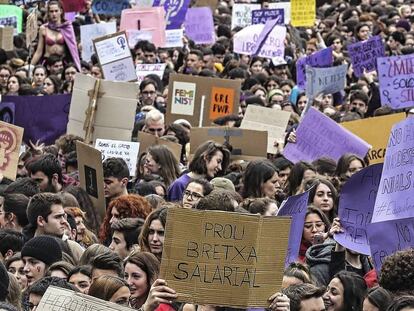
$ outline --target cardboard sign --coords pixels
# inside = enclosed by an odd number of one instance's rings
[[[95,148],[101,152],[103,162],[107,158],[115,157],[124,159],[129,168],[130,176],[135,176],[137,162],[139,151],[139,143],[135,142],[125,141],[112,140],[102,139],[97,139],[95,144]]]
[[[83,0],[62,0],[62,5],[65,13],[66,12],[81,12],[85,7],[85,1]]]
[[[158,47],[165,47],[166,38],[165,31],[166,27],[165,16],[165,11],[163,7],[152,7],[150,8],[136,8],[123,10],[121,16],[120,26],[120,30],[137,30],[150,32],[152,35],[152,43]]]
[[[117,140],[130,141],[135,119],[136,103],[139,90],[138,86],[134,83],[115,82],[100,80],[100,85],[96,105],[97,108],[93,122],[93,133],[91,142],[97,138],[101,138]],[[74,134],[82,137],[86,136],[85,126],[88,119],[89,114],[86,114],[91,106],[91,100],[97,79],[81,74],[77,74],[75,78],[69,115],[69,120],[67,128],[67,133]]]
[[[227,141],[232,146],[231,157],[232,160],[250,160],[266,158],[267,144],[267,133],[263,131],[259,131],[235,128],[223,127],[202,127],[200,128],[194,128],[191,130],[190,145],[190,154],[193,155],[198,146],[209,140],[222,144]]]
[[[269,20],[277,20],[277,24],[283,25],[284,23],[284,10],[282,9],[263,9],[259,10],[253,10],[252,13],[252,24],[264,24]]]
[[[192,8],[188,9],[185,20],[184,25],[185,31],[187,36],[197,44],[213,44],[215,41],[215,36],[214,23],[211,9],[207,7],[201,7],[197,8]]]
[[[102,156],[100,151],[86,144],[76,140],[76,148],[79,174],[80,186],[87,192],[93,203],[95,210],[103,220],[106,212],[106,205],[104,191],[104,181],[102,161]]]
[[[163,255],[161,266],[160,275],[177,293],[179,301],[197,304],[246,308],[251,307],[267,307],[269,303],[267,299],[276,291],[280,289],[282,281],[290,224],[290,218],[272,217],[215,211],[206,211],[175,209],[169,209],[167,217]]]
[[[148,133],[142,132],[140,131],[138,135],[138,141],[140,144],[139,152],[139,156],[137,157],[140,157],[142,153],[146,152],[149,147],[155,145],[163,145],[169,148],[179,163],[181,159],[181,154],[182,146],[181,144],[175,143]]]
[[[284,139],[285,133],[291,113],[286,111],[271,109],[273,108],[260,107],[262,106],[249,105],[246,110],[244,117],[241,124],[240,128],[246,129],[266,131],[268,136],[267,143],[267,153],[276,154],[278,149],[273,144],[280,139]]]
[[[378,75],[380,86],[380,90],[381,104],[389,106],[394,109],[400,109],[414,106],[414,90],[412,86],[412,69],[411,65],[414,59],[413,53],[408,55],[402,55],[391,57],[382,57],[377,58]]]
[[[37,38],[38,30],[37,14],[36,10],[33,10],[28,16],[26,22],[26,47],[29,48],[30,44]]]
[[[397,113],[399,114],[394,114],[364,119],[341,123],[341,125],[371,145],[373,146],[368,153],[368,158],[371,164],[380,163],[384,162],[385,155],[389,134],[393,125],[402,120],[405,119],[405,113]]]
[[[375,204],[374,212],[372,222],[377,222],[414,217],[414,198],[412,194],[413,180],[413,155],[412,151],[414,147],[414,118],[410,117],[405,120],[400,122],[393,126],[389,137],[379,189]]]
[[[137,83],[139,84],[144,80],[146,76],[150,74],[154,74],[156,75],[162,80],[166,66],[165,62],[164,64],[137,64],[136,67]]]
[[[166,30],[165,33],[166,39],[164,47],[167,48],[179,47],[183,47],[184,46],[183,42],[184,34],[184,29],[176,29],[172,30]]]
[[[80,28],[81,41],[82,49],[82,59],[86,61],[90,61],[92,54],[95,53],[92,41],[97,38],[117,32],[116,31],[116,22],[110,22],[106,23],[102,23],[83,25]]]
[[[133,309],[126,307],[122,306],[114,303],[105,301],[94,297],[76,292],[66,289],[58,287],[53,286],[49,286],[46,291],[41,300],[37,308],[40,311],[77,311],[81,310],[96,311],[108,311],[112,310],[123,311],[130,311]]]
[[[235,3],[234,5],[233,3],[232,14],[232,20],[231,29],[233,29],[237,27],[241,27],[243,28],[248,26],[252,24],[252,11],[261,9],[261,5],[259,4],[245,4]]]
[[[316,14],[316,0],[291,0],[291,22],[292,26],[297,27],[313,27],[315,22]]]
[[[365,255],[370,255],[370,248],[367,227],[371,222],[372,215],[382,170],[382,163],[373,165],[367,167],[353,175],[345,184],[341,189],[338,213],[344,233],[339,233],[334,235],[334,239],[341,245],[346,248]]]
[[[306,161],[311,162],[322,157],[327,157],[337,161],[340,157],[346,153],[352,153],[362,158],[364,158],[371,146],[366,142],[341,126],[325,115],[312,107],[307,113],[300,124],[297,130],[297,143],[288,143],[285,147],[284,152],[284,156],[294,163],[301,161]]]
[[[12,180],[16,180],[17,167],[19,159],[19,155],[20,147],[22,143],[24,128],[19,127],[5,122],[0,121],[0,172],[6,177]]]
[[[92,10],[94,14],[101,14],[109,16],[120,16],[122,11],[129,8],[129,0],[94,0],[92,4]]]
[[[179,29],[183,23],[186,15],[186,13],[190,4],[190,0],[182,0],[178,1],[174,0],[154,0],[153,6],[158,6],[162,5],[166,13],[166,29]]]
[[[213,120],[218,117],[237,113],[239,104],[241,84],[239,80],[220,79],[216,78],[194,76],[178,74],[171,74],[169,81],[169,102],[167,106],[167,111],[166,115],[167,123],[171,123],[176,120],[183,118],[187,120],[194,126],[211,125]]]
[[[196,0],[193,7],[208,7],[212,10],[215,10],[217,8],[219,0]]]
[[[13,51],[14,49],[13,39],[14,29],[10,27],[0,27],[0,48],[4,49],[6,51]]]
[[[19,7],[14,5],[0,5],[0,25],[13,27],[17,32],[17,33],[21,33],[22,31],[23,19],[23,12],[22,8]]]
[[[356,77],[361,77],[364,71],[369,72],[376,70],[377,66],[377,58],[385,56],[385,50],[383,42],[381,36],[374,36],[367,40],[348,45],[347,47],[352,64],[354,73]]]
[[[117,81],[134,81],[137,79],[135,71],[135,67],[131,52],[129,48],[125,31],[116,33],[97,38],[93,40],[94,48],[99,60],[103,75],[106,80]]]

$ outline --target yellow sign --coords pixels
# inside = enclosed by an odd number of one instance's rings
[[[314,26],[316,14],[316,0],[291,0],[291,24],[295,27],[310,27]]]

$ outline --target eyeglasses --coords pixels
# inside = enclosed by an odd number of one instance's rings
[[[148,132],[149,131],[154,133],[155,132],[161,132],[165,129],[161,128],[148,128]]]
[[[151,96],[157,93],[154,91],[144,91],[142,92],[141,93],[141,94],[147,96]]]
[[[185,190],[183,194],[187,197],[191,197],[192,200],[198,200],[204,197],[204,196],[198,193],[189,191],[190,190]]]

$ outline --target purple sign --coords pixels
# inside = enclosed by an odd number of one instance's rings
[[[166,30],[175,29],[179,29],[183,23],[191,0],[165,0],[165,2],[160,0],[155,0],[152,6],[160,6],[162,1],[166,14],[166,19],[167,23]]]
[[[215,38],[214,23],[211,9],[208,7],[201,7],[197,8],[192,8],[188,9],[185,20],[184,25],[186,35],[191,39],[197,44],[212,44],[215,42]]]
[[[379,222],[414,217],[414,198],[413,194],[414,176],[414,117],[409,117],[405,120],[400,122],[393,126],[387,146],[382,174],[373,214],[372,222]]]
[[[309,190],[301,194],[293,196],[290,196],[287,200],[278,211],[278,216],[291,216],[292,218],[291,226],[290,231],[288,243],[288,247],[285,262],[285,266],[288,266],[290,263],[298,260],[299,253],[302,236],[303,232],[305,217],[307,209],[309,194]]]
[[[363,73],[364,69],[368,72],[376,70],[377,66],[376,58],[385,56],[385,50],[383,42],[381,36],[374,36],[367,40],[348,45],[348,50],[351,61],[353,66],[353,70],[356,77],[361,77]]]
[[[320,68],[331,67],[333,64],[332,47],[327,48],[322,50],[314,53],[309,56],[300,58],[296,64],[296,78],[297,86],[302,90],[306,90],[306,65],[316,68]]]
[[[296,132],[297,138],[297,143],[288,143],[284,150],[284,156],[294,163],[301,161],[306,161],[311,162],[322,157],[333,158],[336,162],[340,157],[346,153],[350,153],[355,154],[362,158],[366,155],[371,146],[367,143],[319,111],[312,107],[305,115]]]
[[[368,225],[368,233],[371,251],[371,257],[378,275],[379,275],[382,265],[386,257],[398,251],[413,247],[414,247],[414,218],[406,218],[408,219],[393,220],[376,223],[372,223]]]
[[[2,111],[5,106],[4,104],[14,103],[15,109],[14,124],[25,129],[23,139],[24,142],[28,144],[30,139],[33,143],[39,140],[47,145],[54,143],[57,138],[66,133],[66,128],[68,120],[68,116],[70,107],[71,95],[51,95],[49,96],[3,96],[0,105]]]
[[[378,75],[380,86],[380,90],[381,104],[389,106],[395,109],[399,109],[414,106],[413,70],[414,54],[410,54],[408,55],[403,55],[391,57],[383,57],[377,58]]]
[[[371,222],[372,215],[374,207],[382,170],[382,162],[365,168],[352,176],[345,184],[341,190],[338,213],[344,233],[335,234],[334,239],[344,247],[362,254],[370,255],[369,241],[367,231],[367,227]]]
[[[276,24],[284,25],[284,9],[263,9],[259,10],[253,10],[252,13],[252,24],[264,24],[269,20],[276,20]]]

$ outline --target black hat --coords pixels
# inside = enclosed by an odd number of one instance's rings
[[[21,257],[29,256],[39,260],[43,262],[48,266],[62,259],[62,250],[58,242],[53,237],[49,236],[39,236],[33,238],[26,243],[23,247],[21,253]]]

